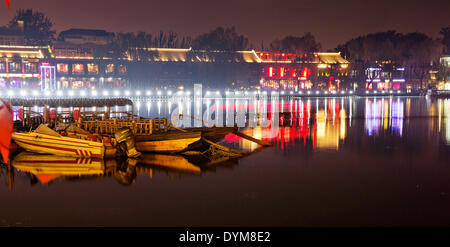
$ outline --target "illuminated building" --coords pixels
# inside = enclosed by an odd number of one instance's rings
[[[319,89],[331,91],[349,89],[348,79],[348,61],[343,58],[340,53],[328,52],[320,52],[302,56],[291,53],[280,53],[256,52],[262,61],[260,85],[263,89],[284,90]]]
[[[272,89],[289,90],[311,89],[340,90],[347,89],[347,76],[348,62],[341,57],[340,53],[316,53],[299,57],[295,54],[287,53],[258,53],[254,51],[220,51],[167,48],[137,48],[142,55],[126,53],[121,58],[103,57],[96,57],[96,50],[106,45],[114,34],[101,30],[70,29],[61,33],[52,48],[46,47],[16,46],[6,45],[0,51],[0,87],[24,87],[45,89],[118,88],[130,87],[137,88],[170,88],[189,87],[197,83],[203,84],[205,88],[237,89],[242,90],[266,88]]]
[[[0,88],[11,87],[9,88],[32,87],[39,87],[41,83],[40,67],[42,62],[45,62],[47,58],[51,56],[49,47],[23,46],[0,45]]]
[[[381,91],[386,90],[399,90],[406,89],[405,68],[396,66],[391,63],[380,63],[373,67],[366,68],[365,72],[366,78],[364,83],[365,87],[363,88],[370,90],[377,90]]]
[[[442,76],[442,81],[439,82],[437,86],[437,89],[441,90],[450,91],[450,55],[442,55],[440,59],[440,63],[442,66],[442,72],[441,70]]]
[[[109,59],[95,59],[95,51],[106,46],[114,37],[114,33],[108,32],[104,30],[78,29],[70,29],[60,33],[58,39],[52,47],[53,55],[51,62],[56,67],[57,75],[57,87],[62,89],[69,88],[75,89],[84,88],[120,88],[127,86],[127,66],[126,62],[117,61],[113,62]]]

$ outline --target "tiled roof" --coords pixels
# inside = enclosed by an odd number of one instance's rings
[[[321,63],[331,64],[344,63],[350,63],[339,54],[341,53],[335,52],[319,52],[317,53],[316,53],[319,60],[318,62]]]
[[[58,35],[63,36],[81,35],[98,36],[110,36],[114,35],[113,33],[105,31],[105,30],[86,29],[68,29],[70,30],[63,31]]]
[[[261,60],[254,51],[239,51],[233,52],[215,51],[193,50],[191,48],[187,49],[167,48],[150,48],[146,50],[155,52],[154,56],[152,60],[154,61],[167,62],[221,62],[219,61],[228,62],[234,62],[255,63],[261,62]]]

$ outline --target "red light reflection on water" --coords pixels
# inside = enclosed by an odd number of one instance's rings
[[[300,100],[287,102],[273,103],[268,103],[264,106],[267,110],[268,121],[273,117],[272,110],[279,109],[279,128],[270,125],[266,127],[247,128],[244,132],[254,137],[273,144],[282,150],[288,147],[296,145],[300,142],[305,146],[310,145],[316,150],[338,150],[340,143],[346,139],[348,126],[354,116],[348,111],[352,111],[351,106],[344,104],[346,99],[327,99],[323,101],[316,100],[314,105],[314,100],[310,100],[304,101]],[[366,134],[370,136],[377,135],[382,130],[390,130],[392,134],[402,136],[404,113],[404,103],[402,99],[396,99],[392,100],[384,99],[366,99],[364,106],[364,125],[366,130]],[[255,145],[244,144],[244,139],[228,136],[225,140],[230,143],[237,142],[244,146],[255,148]],[[261,104],[245,104],[245,106],[256,107],[261,107]],[[244,104],[231,105],[237,108],[244,107]]]

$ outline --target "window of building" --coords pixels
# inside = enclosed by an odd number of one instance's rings
[[[69,88],[69,82],[70,81],[64,80],[62,81],[61,82],[61,87],[64,88]]]
[[[68,64],[58,63],[57,66],[57,72],[61,74],[68,74]]]
[[[84,74],[84,65],[82,64],[72,64],[72,74],[76,75],[80,75]]]
[[[9,62],[8,64],[9,68],[7,69],[9,69],[9,73],[17,73],[21,72],[20,64],[15,62]]]
[[[122,75],[126,74],[127,70],[126,66],[124,65],[120,65],[119,64],[118,69],[119,74],[123,74]]]
[[[82,81],[72,81],[72,88],[74,89],[83,88],[84,86],[84,82]]]
[[[98,73],[98,65],[96,64],[87,64],[88,72],[88,74],[93,75],[97,75]]]
[[[5,63],[0,63],[0,73],[5,73],[6,72],[6,68]]]
[[[106,67],[106,74],[109,74],[114,73],[114,64],[108,64]]]
[[[37,65],[34,63],[25,63],[24,66],[25,73],[37,73]]]

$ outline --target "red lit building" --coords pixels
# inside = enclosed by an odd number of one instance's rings
[[[285,90],[318,89],[327,90],[341,90],[350,88],[348,81],[348,73],[347,71],[349,62],[342,57],[340,53],[322,52],[301,56],[291,53],[281,53],[257,52],[262,61],[260,85],[262,89]]]

